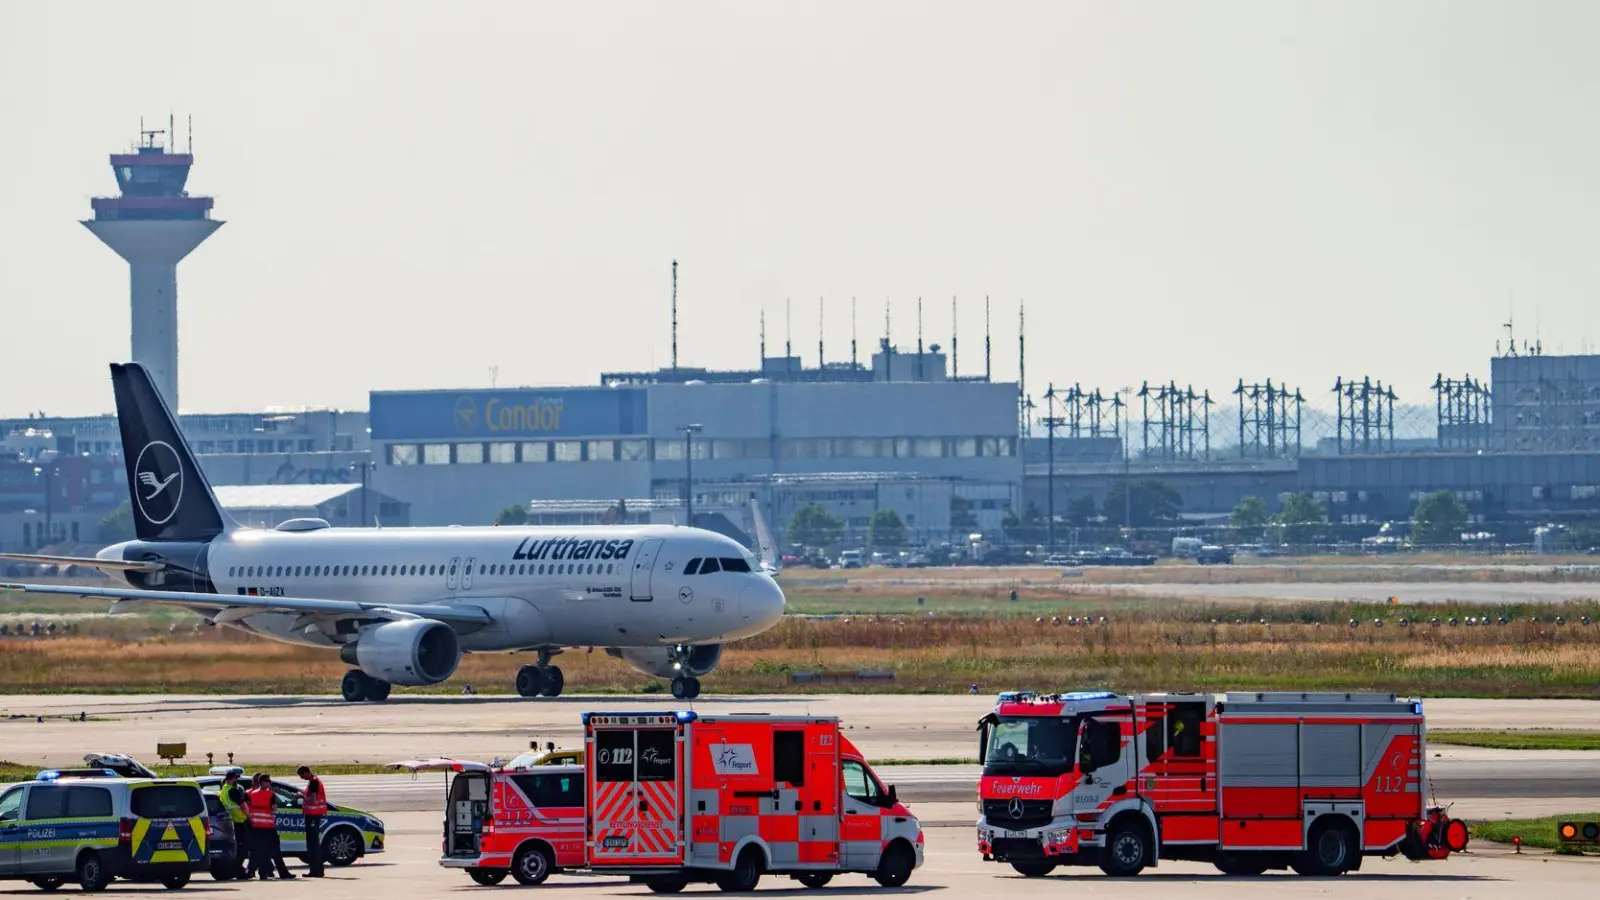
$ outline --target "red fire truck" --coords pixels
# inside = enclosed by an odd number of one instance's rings
[[[979,721],[983,759],[977,844],[985,860],[1009,863],[1024,876],[1042,876],[1063,865],[1098,865],[1107,875],[1131,876],[1163,859],[1209,861],[1226,874],[1255,874],[1288,867],[1303,875],[1336,875],[1360,868],[1363,856],[1401,853],[1412,859],[1440,859],[1467,846],[1466,826],[1430,804],[1422,703],[1385,694],[1310,693],[1144,694],[1085,692],[1048,695],[1003,693],[994,711]]]
[[[787,875],[814,889],[826,885],[837,873],[866,873],[885,886],[901,886],[923,861],[924,840],[919,821],[898,800],[893,786],[885,787],[831,716],[699,715],[693,712],[584,713],[586,764],[586,858],[592,872],[630,875],[657,893],[676,893],[692,882],[713,882],[726,891],[753,890],[763,873]]]
[[[446,816],[440,865],[465,870],[476,883],[487,886],[498,885],[509,875],[522,885],[540,885],[553,873],[584,866],[584,769],[575,765],[537,765],[518,768],[497,768],[478,762],[439,758],[395,763],[394,767],[420,771],[443,771],[456,774],[446,786]]]

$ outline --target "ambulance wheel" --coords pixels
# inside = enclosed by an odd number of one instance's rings
[[[494,886],[500,884],[509,875],[508,870],[476,868],[468,869],[469,876],[478,884],[484,886]]]
[[[530,698],[540,696],[545,687],[545,680],[544,673],[536,666],[524,666],[518,671],[515,682],[516,691],[520,697]]]
[[[671,689],[673,697],[681,700],[685,699],[692,700],[699,696],[701,688],[699,680],[693,677],[678,676],[671,682]]]
[[[558,666],[548,666],[544,672],[544,679],[543,696],[551,698],[559,697],[564,687],[564,674]]]
[[[795,879],[805,887],[811,889],[819,889],[824,887],[831,882],[834,874],[823,872],[813,872],[794,875]]]
[[[757,889],[764,867],[762,852],[757,847],[747,846],[738,856],[732,870],[717,876],[714,883],[724,892],[749,892]]]
[[[86,892],[102,891],[108,886],[112,879],[111,874],[97,853],[90,851],[85,851],[78,858],[75,870],[77,880],[81,888]]]
[[[880,886],[892,888],[903,886],[909,879],[915,866],[915,856],[911,848],[903,842],[897,842],[889,846],[881,858],[879,866],[872,876]]]
[[[1032,878],[1048,876],[1057,868],[1056,863],[1048,861],[1017,861],[1011,863],[1014,870],[1025,877]]]
[[[526,886],[534,886],[543,883],[551,873],[553,862],[547,849],[536,844],[520,849],[515,856],[511,870],[512,877],[520,884]]]
[[[665,894],[674,894],[682,892],[688,884],[687,878],[680,875],[668,875],[647,878],[645,884],[652,893]]]
[[[1305,876],[1334,876],[1341,875],[1353,867],[1355,848],[1350,829],[1333,818],[1325,818],[1314,823],[1310,831],[1307,850],[1297,854],[1291,866],[1296,873]]]
[[[170,890],[178,890],[184,888],[190,882],[190,874],[186,872],[162,878],[161,881],[164,887]]]
[[[39,878],[33,881],[34,885],[40,889],[47,892],[54,891],[64,885],[65,879],[61,877]]]
[[[1148,863],[1152,855],[1151,850],[1152,838],[1144,820],[1130,818],[1114,823],[1106,839],[1105,848],[1102,852],[1100,867],[1105,874],[1115,877],[1129,877],[1137,875]]]
[[[347,702],[360,702],[367,699],[373,680],[360,669],[353,669],[346,672],[341,683],[341,696]]]

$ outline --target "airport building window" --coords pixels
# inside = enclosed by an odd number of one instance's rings
[[[490,463],[516,463],[517,446],[514,442],[497,442],[488,445],[489,452],[488,457]]]
[[[744,442],[737,440],[716,440],[711,442],[712,456],[717,459],[735,459],[744,458]]]
[[[239,452],[242,453],[254,453],[254,440],[241,440],[238,442]]]
[[[451,444],[439,443],[441,444],[423,444],[423,463],[427,465],[446,465],[450,464]]]
[[[611,461],[615,459],[615,442],[611,440],[592,440],[587,442],[586,451],[586,458],[591,461]]]
[[[456,460],[457,464],[481,464],[484,459],[483,443],[462,443],[455,445]]]
[[[521,462],[528,463],[541,463],[549,461],[549,442],[537,441],[535,442],[522,442],[521,447]]]
[[[553,441],[553,460],[559,462],[576,462],[582,460],[582,441]]]
[[[943,438],[916,438],[913,443],[913,455],[922,458],[937,458],[943,456]]]
[[[985,457],[995,457],[1000,456],[1000,438],[985,437],[979,439],[979,455]]]
[[[418,464],[418,444],[390,444],[389,449],[389,464],[395,466],[414,465]]]
[[[655,459],[659,461],[682,461],[684,457],[684,446],[683,441],[675,439],[662,439],[655,442]]]
[[[953,443],[954,447],[954,456],[961,458],[969,458],[977,456],[977,439],[972,437],[962,437],[954,439]]]
[[[649,440],[631,439],[629,440],[621,440],[617,442],[618,448],[617,459],[625,461],[645,461],[649,459]]]
[[[908,458],[912,456],[912,439],[908,438],[898,438],[894,440],[894,456],[897,458]]]
[[[230,440],[217,441],[218,453],[234,453],[234,442]]]

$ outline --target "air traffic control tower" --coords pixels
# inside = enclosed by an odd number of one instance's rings
[[[169,152],[173,132],[170,126],[166,131],[141,129],[140,141],[131,153],[112,154],[110,160],[121,194],[115,197],[92,198],[93,218],[82,223],[129,264],[131,288],[131,359],[145,365],[170,408],[178,411],[178,341],[176,265],[224,223],[211,218],[212,197],[192,197],[184,190],[194,155]]]

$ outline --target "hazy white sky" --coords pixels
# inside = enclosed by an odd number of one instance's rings
[[[925,339],[948,343],[951,295],[960,295],[961,369],[981,368],[983,295],[992,296],[997,378],[1016,378],[1016,302],[1028,302],[1030,390],[1051,379],[1105,388],[1170,378],[1223,393],[1238,379],[1289,379],[1319,401],[1337,374],[1373,374],[1418,401],[1437,371],[1483,376],[1514,291],[1518,332],[1573,353],[1600,335],[1597,168],[1600,157],[1600,2],[817,3],[88,3],[0,2],[0,172],[1,414],[100,412],[112,406],[105,364],[128,356],[127,267],[82,227],[90,196],[115,191],[106,155],[131,143],[140,118],[195,117],[193,192],[214,194],[224,227],[179,268],[182,407],[207,412],[299,403],[364,408],[368,389],[487,386],[494,365],[501,384],[593,383],[600,370],[667,364],[669,260],[680,260],[680,361],[687,365],[754,367],[759,310],[767,309],[769,351],[781,351],[784,297],[794,298],[794,347],[815,361],[818,297],[826,297],[829,357],[847,357],[853,294],[864,348],[882,333],[884,300],[893,301],[895,341],[914,346],[916,297],[925,297]]]

